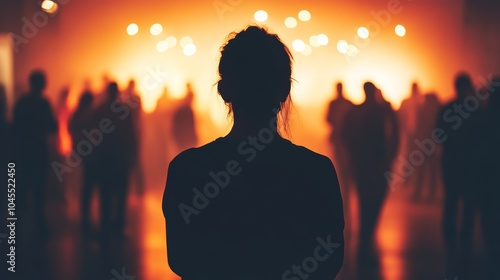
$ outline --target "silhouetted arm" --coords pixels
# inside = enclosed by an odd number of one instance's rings
[[[320,194],[324,198],[321,200],[320,213],[317,214],[321,222],[320,231],[318,238],[318,244],[320,244],[322,249],[321,253],[325,253],[328,258],[318,266],[318,272],[311,274],[312,279],[334,279],[339,272],[343,264],[344,256],[344,222],[343,205],[337,173],[330,159],[324,157],[320,171],[321,179]]]
[[[215,247],[212,244],[217,243],[218,236],[208,229],[211,226],[206,224],[204,219],[200,219],[201,211],[195,208],[192,202],[194,194],[192,190],[194,188],[193,183],[190,163],[195,159],[186,154],[190,151],[188,150],[179,155],[170,163],[167,176],[167,181],[163,198],[163,210],[166,221],[166,233],[168,262],[171,269],[177,274],[187,279],[197,274],[202,275],[209,273],[209,270],[214,269],[209,265],[214,263],[214,255],[218,253],[208,249]]]
[[[185,238],[182,233],[185,226],[178,208],[178,190],[182,183],[181,180],[182,177],[180,173],[181,171],[180,167],[175,158],[170,164],[168,169],[166,186],[165,189],[162,203],[162,207],[166,222],[166,231],[167,255],[169,267],[178,275],[183,275],[187,268],[187,261],[184,254],[183,245]]]

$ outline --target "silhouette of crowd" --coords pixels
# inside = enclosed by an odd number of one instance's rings
[[[121,91],[117,83],[106,78],[103,94],[92,92],[87,85],[78,98],[75,110],[68,109],[69,89],[64,89],[60,96],[60,101],[53,111],[45,91],[48,80],[44,71],[37,69],[29,75],[29,91],[18,99],[13,109],[12,123],[8,121],[5,89],[0,86],[0,133],[1,159],[7,163],[8,159],[15,162],[18,171],[17,178],[16,198],[19,216],[36,222],[36,234],[43,237],[49,237],[51,233],[48,220],[49,212],[54,210],[46,204],[55,187],[61,188],[65,181],[73,184],[74,170],[81,170],[81,180],[74,185],[68,187],[79,192],[79,209],[82,233],[87,237],[94,238],[124,237],[126,233],[127,205],[131,186],[135,186],[140,194],[144,193],[145,181],[141,159],[141,148],[143,113],[141,97],[135,88],[135,80],[130,80],[126,88]],[[172,142],[179,148],[185,149],[196,145],[197,141],[192,108],[193,92],[189,84],[187,97],[175,108]],[[67,129],[72,144],[70,151],[62,152],[61,129]],[[93,201],[98,201],[96,210]],[[98,221],[92,218],[98,215]]]
[[[435,91],[423,92],[416,81],[409,87],[409,95],[398,108],[385,99],[383,90],[369,80],[363,84],[364,102],[354,105],[341,82],[335,83],[335,97],[326,106],[326,121],[329,127],[328,142],[331,144],[335,169],[326,160],[303,151],[281,137],[280,130],[286,131],[286,121],[280,125],[273,123],[277,140],[259,150],[256,163],[241,166],[249,174],[237,177],[231,184],[264,185],[270,188],[240,193],[236,190],[228,191],[228,197],[196,219],[202,219],[201,225],[187,228],[177,214],[180,199],[192,196],[192,188],[181,189],[182,184],[202,185],[206,178],[190,178],[194,172],[223,169],[222,158],[230,159],[238,156],[230,151],[241,149],[236,144],[250,133],[261,133],[258,130],[269,118],[281,118],[289,106],[290,75],[274,75],[271,70],[282,73],[292,66],[286,48],[276,53],[284,60],[276,62],[284,66],[269,70],[268,78],[254,73],[263,69],[239,69],[234,72],[241,60],[250,65],[249,61],[242,58],[237,47],[244,49],[245,45],[237,40],[225,45],[219,69],[221,80],[217,84],[219,93],[234,116],[234,126],[229,135],[199,149],[190,149],[201,143],[197,134],[193,85],[186,84],[186,96],[181,100],[170,99],[167,89],[156,105],[155,138],[162,144],[156,151],[165,162],[171,155],[184,151],[171,162],[168,177],[170,189],[165,190],[164,215],[171,216],[169,248],[173,256],[172,268],[182,274],[190,275],[188,268],[191,264],[203,268],[212,262],[221,259],[234,265],[232,273],[247,267],[248,264],[229,259],[221,254],[202,254],[190,261],[185,249],[195,250],[192,243],[201,233],[210,235],[209,224],[218,225],[217,233],[249,250],[246,261],[266,267],[271,276],[279,271],[267,266],[272,256],[289,260],[291,257],[278,253],[279,248],[288,250],[297,239],[277,239],[287,236],[284,228],[299,232],[306,239],[327,229],[336,234],[336,240],[343,252],[343,222],[345,217],[346,228],[359,221],[359,228],[355,240],[346,235],[346,242],[356,242],[356,255],[360,266],[380,265],[375,238],[384,204],[393,190],[404,190],[408,195],[408,203],[442,205],[442,236],[446,253],[445,279],[470,279],[474,274],[470,265],[473,254],[476,223],[480,223],[480,237],[487,251],[486,267],[489,279],[500,279],[500,205],[496,200],[500,196],[500,77],[495,77],[482,88],[475,85],[467,72],[458,72],[454,81],[455,97],[443,106]],[[0,157],[5,162],[14,159],[18,168],[16,193],[19,217],[32,216],[39,235],[45,237],[51,234],[46,211],[53,173],[60,182],[76,169],[81,170],[79,211],[84,236],[122,237],[126,235],[128,200],[133,185],[143,194],[147,179],[142,163],[145,117],[140,93],[131,79],[125,89],[120,91],[118,83],[107,79],[103,93],[94,92],[87,87],[80,95],[76,109],[67,109],[69,90],[64,90],[54,113],[45,91],[48,80],[43,70],[33,70],[28,78],[29,90],[17,99],[12,111],[12,122],[8,123],[6,90],[0,85]],[[271,233],[259,239],[237,241],[235,235],[243,235],[244,222],[261,223],[262,228],[272,228],[282,234],[279,238]],[[300,204],[301,199],[307,199],[307,207],[321,212],[331,220],[326,221],[314,218],[313,211],[299,213],[272,190],[284,188],[284,181],[289,187],[288,191],[281,190],[290,201]],[[302,189],[296,183],[310,180],[322,184],[320,179],[312,179],[314,174],[328,182],[324,190]],[[67,129],[71,138],[71,151],[61,156],[61,130]],[[201,248],[234,253],[230,247],[220,239],[217,244],[201,244]],[[332,270],[323,272],[329,275],[336,275],[342,266],[343,256],[331,260]],[[243,197],[253,197],[264,209],[244,212],[255,207]],[[265,249],[278,241],[274,255],[264,257]],[[275,219],[267,217],[270,208],[284,210]],[[293,225],[299,217],[305,218],[308,229]],[[93,201],[98,200],[98,223],[93,218]],[[352,211],[351,197],[357,197],[358,211]],[[297,247],[296,258],[310,247]],[[250,256],[261,254],[261,260],[256,263]],[[267,174],[266,180],[249,174]],[[225,275],[226,271],[211,271],[214,275]],[[263,63],[271,59],[253,58]],[[241,80],[249,79],[243,89]],[[250,91],[262,92],[254,97]],[[336,186],[343,198],[337,197]],[[296,197],[292,191],[302,192]],[[272,113],[271,107],[280,108]],[[246,32],[259,32],[250,28]],[[302,170],[291,163],[300,164]]]
[[[499,279],[500,251],[498,237],[500,233],[499,205],[495,200],[500,194],[500,181],[498,176],[500,151],[499,140],[499,122],[500,78],[493,78],[487,87],[475,87],[469,75],[463,72],[457,74],[455,81],[456,98],[442,106],[435,92],[421,93],[417,83],[412,83],[410,96],[402,102],[399,110],[395,111],[390,104],[383,100],[383,93],[371,82],[364,83],[365,101],[359,105],[353,105],[343,94],[341,83],[337,83],[337,96],[329,103],[326,120],[330,127],[330,142],[333,147],[333,157],[341,174],[344,201],[349,201],[349,196],[354,189],[359,201],[359,217],[358,258],[360,265],[378,263],[374,241],[376,228],[382,207],[390,189],[403,188],[409,192],[410,200],[417,203],[434,203],[438,198],[442,184],[443,210],[442,228],[446,254],[445,279],[473,279],[474,275],[470,263],[474,256],[473,247],[476,217],[480,218],[481,234],[487,253],[487,266],[489,279]]]

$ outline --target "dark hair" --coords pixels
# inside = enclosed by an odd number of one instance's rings
[[[287,115],[291,101],[290,94],[293,57],[288,49],[276,34],[271,34],[265,28],[257,26],[250,26],[238,33],[231,33],[227,42],[220,48],[221,56],[218,69],[219,78],[217,90],[229,108],[229,115],[236,110],[254,118],[267,118],[275,108],[275,113],[280,112],[278,122],[287,132]]]
[[[39,69],[36,69],[31,72],[29,77],[29,81],[30,89],[33,93],[39,93],[45,88],[46,84],[46,76],[44,71]]]
[[[118,97],[119,93],[119,91],[118,86],[116,82],[110,82],[109,84],[108,82],[107,90],[108,98],[110,98],[112,100],[116,99]]]
[[[82,109],[90,107],[92,105],[94,98],[94,97],[91,92],[87,91],[85,91],[80,97],[78,105],[78,109]]]
[[[455,89],[457,93],[457,97],[461,99],[465,98],[467,94],[467,91],[473,89],[473,86],[472,81],[468,73],[462,72],[461,72],[456,75],[455,82]]]
[[[375,91],[376,89],[375,85],[371,82],[365,82],[363,86],[364,90],[366,95],[375,95]]]

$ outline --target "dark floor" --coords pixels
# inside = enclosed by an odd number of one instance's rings
[[[135,279],[160,280],[179,279],[168,268],[166,260],[164,220],[161,211],[162,183],[158,180],[155,186],[148,186],[147,191],[140,197],[133,187],[129,202],[129,218],[125,237],[108,239],[95,235],[85,237],[80,233],[78,190],[65,188],[64,193],[53,192],[50,196],[50,206],[47,212],[50,213],[50,233],[46,235],[37,232],[32,218],[20,222],[17,232],[18,244],[16,255],[16,278],[9,278],[15,274],[9,272],[6,279],[46,279],[61,280],[74,279],[131,280]],[[377,238],[379,257],[379,265],[368,265],[358,266],[355,255],[357,226],[356,219],[349,218],[356,215],[356,195],[351,195],[348,204],[352,214],[346,213],[346,261],[339,279],[429,280],[436,279],[444,280],[443,272],[444,258],[440,224],[441,217],[440,194],[431,202],[416,202],[410,199],[410,189],[404,186],[397,186],[388,196],[378,229]],[[482,267],[480,250],[478,248],[472,266],[478,271],[475,279],[484,279],[480,272]],[[482,245],[476,241],[476,249]]]

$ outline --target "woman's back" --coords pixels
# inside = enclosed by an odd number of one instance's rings
[[[328,274],[332,279],[341,267],[343,256],[343,214],[338,182],[332,163],[328,158],[296,145],[274,134],[273,138],[249,138],[241,140],[233,140],[225,137],[199,148],[187,150],[175,158],[170,165],[163,207],[167,222],[169,262],[172,269],[186,279],[242,279],[246,276],[260,279],[292,279],[301,273],[309,275],[309,279],[327,279]],[[294,265],[302,267],[302,271],[293,269]]]

